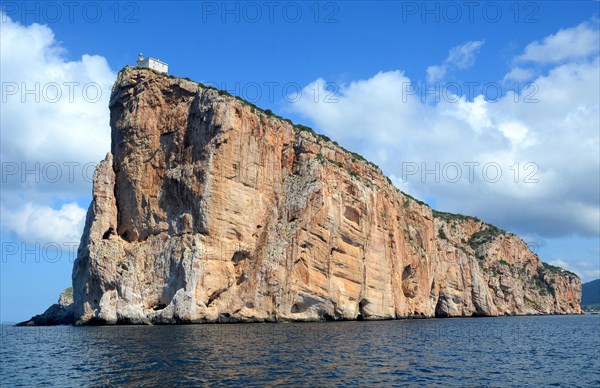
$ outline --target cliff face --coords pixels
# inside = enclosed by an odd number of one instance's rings
[[[149,323],[349,319],[556,313],[579,313],[580,281],[575,275],[541,263],[520,238],[469,217],[433,212],[429,207],[396,190],[376,166],[302,127],[264,112],[240,100],[190,81],[161,75],[146,69],[128,68],[121,71],[114,86],[110,103],[112,135],[111,153],[98,165],[94,178],[93,198],[73,273],[75,319],[80,323]]]

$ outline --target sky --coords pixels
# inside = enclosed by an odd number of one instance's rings
[[[71,282],[71,270],[91,196],[91,182],[94,166],[110,151],[109,102],[111,87],[120,68],[135,64],[139,52],[169,63],[169,73],[221,88],[301,124],[308,125],[379,165],[400,189],[429,203],[434,209],[471,215],[520,235],[544,261],[575,271],[586,282],[600,277],[600,102],[599,29],[600,1],[477,2],[237,1],[160,2],[116,1],[40,2],[2,1],[0,10],[1,140],[0,232],[2,255],[0,266],[0,322],[22,321],[45,310]]]

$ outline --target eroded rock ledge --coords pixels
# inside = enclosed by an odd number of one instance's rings
[[[520,238],[473,218],[432,211],[428,206],[397,190],[377,167],[326,138],[225,93],[188,80],[155,73],[151,70],[127,67],[119,73],[110,101],[112,136],[111,151],[96,169],[93,196],[73,273],[74,317],[78,324],[115,324],[346,319],[390,319],[412,317],[442,317],[580,313],[581,282],[575,274],[542,263]]]

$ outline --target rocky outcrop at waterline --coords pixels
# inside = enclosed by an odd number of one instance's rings
[[[92,200],[73,272],[74,318],[80,324],[155,323],[366,319],[580,313],[581,282],[575,274],[542,263],[520,238],[471,217],[435,212],[427,205],[397,190],[376,166],[325,137],[228,94],[185,79],[159,74],[147,69],[126,67],[119,73],[110,101],[112,137],[111,152],[96,168]]]
[[[75,322],[73,312],[74,305],[73,302],[73,291],[70,286],[61,293],[57,302],[49,307],[44,313],[34,316],[30,320],[19,323],[15,326],[47,326],[71,324]]]

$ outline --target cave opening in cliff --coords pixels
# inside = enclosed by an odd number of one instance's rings
[[[370,302],[366,299],[363,298],[359,303],[359,314],[358,314],[356,319],[359,321],[361,321],[366,320],[364,319],[368,317],[368,315],[366,312],[366,307]]]
[[[115,231],[113,227],[109,227],[109,229],[103,234],[102,239],[106,240],[110,238],[110,236],[114,234],[115,232]]]

